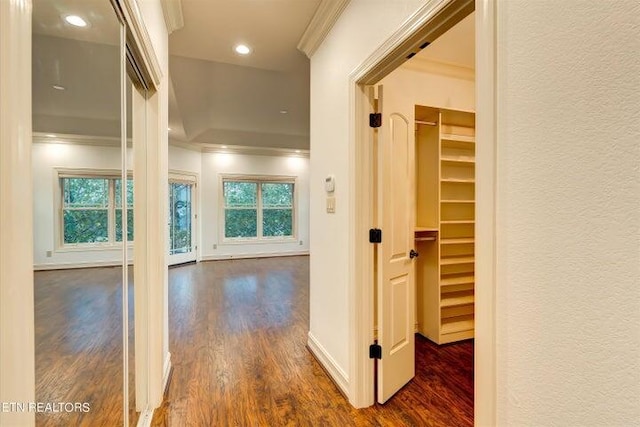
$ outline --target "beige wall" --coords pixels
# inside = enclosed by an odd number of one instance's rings
[[[333,373],[343,377],[338,380],[348,384],[349,376],[348,292],[350,271],[348,247],[350,228],[354,225],[349,222],[352,199],[349,136],[349,74],[373,52],[412,13],[424,2],[417,0],[377,1],[363,0],[352,0],[323,43],[311,58],[310,177],[310,232],[311,240],[310,253],[310,337],[320,348],[332,365]],[[326,213],[324,183],[327,175],[335,175],[336,212],[332,214]]]
[[[640,417],[640,147],[640,109],[639,4],[633,0],[611,2],[565,1],[520,1],[498,2],[497,63],[498,118],[497,129],[497,245],[496,320],[497,421],[499,425],[635,425]],[[352,199],[349,156],[349,74],[423,2],[352,1],[311,61],[311,271],[310,335],[320,344],[330,360],[349,381],[348,291],[350,266],[348,262],[349,209]],[[337,214],[325,214],[323,180],[329,173],[336,176]]]
[[[497,294],[498,350],[498,418],[500,425],[565,425],[620,426],[637,425],[640,414],[640,152],[640,4],[633,0],[600,2],[574,1],[499,1],[498,66],[499,139],[497,164],[498,200],[498,283]]]

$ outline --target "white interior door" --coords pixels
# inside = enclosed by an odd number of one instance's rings
[[[169,265],[173,265],[181,263],[196,261],[196,226],[197,214],[195,193],[196,182],[188,177],[170,178],[169,187]]]
[[[384,403],[415,376],[414,300],[415,295],[413,259],[410,255],[414,245],[415,206],[414,125],[412,111],[401,111],[411,105],[402,102],[402,94],[396,91],[383,92],[383,86],[378,86],[378,112],[382,113],[382,124],[378,131],[379,162],[378,169],[378,216],[382,232],[382,241],[379,245],[377,262],[378,342],[382,349],[382,357],[378,362],[377,397],[378,403]]]

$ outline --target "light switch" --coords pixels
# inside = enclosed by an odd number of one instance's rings
[[[335,208],[336,202],[335,197],[327,197],[326,202],[326,209],[327,213],[335,213]]]

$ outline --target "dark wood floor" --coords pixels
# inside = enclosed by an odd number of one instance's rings
[[[35,346],[36,402],[56,402],[89,403],[90,412],[49,412],[36,414],[36,426],[88,426],[115,426],[123,424],[123,376],[122,359],[123,355],[122,330],[122,269],[114,267],[35,272],[34,276],[35,296]],[[133,313],[130,313],[130,358],[129,371],[133,372]],[[136,425],[138,415],[135,411],[133,391],[130,397],[130,425]],[[133,294],[131,270],[129,276],[129,295]],[[134,390],[132,373],[129,378],[130,390]],[[134,303],[130,297],[130,307]]]
[[[309,316],[308,257],[292,257],[203,263],[170,269],[169,313],[170,345],[174,370],[167,397],[162,407],[155,412],[153,426],[461,426],[473,426],[473,345],[471,341],[439,347],[418,336],[416,378],[387,403],[362,410],[352,408],[306,348]]]
[[[473,345],[471,341],[439,347],[418,336],[416,378],[387,403],[360,410],[353,409],[307,350],[309,279],[307,257],[207,262],[169,269],[169,322],[173,372],[167,398],[154,415],[153,426],[473,426]],[[121,376],[122,368],[120,269],[108,268],[36,273],[36,395],[38,402],[91,401],[92,407],[88,414],[41,414],[36,417],[38,426],[113,426],[122,424]]]

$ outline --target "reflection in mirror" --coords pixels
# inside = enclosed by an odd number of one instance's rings
[[[122,242],[125,236],[133,237],[132,221],[126,221],[133,213],[129,202],[133,196],[129,179],[124,185],[122,141],[124,134],[122,124],[123,103],[121,74],[124,59],[122,53],[123,28],[109,1],[63,0],[34,0],[33,5],[33,166],[34,188],[34,238],[36,365],[36,400],[46,405],[36,413],[37,426],[123,425],[125,406],[123,384],[125,355],[123,342],[123,285],[127,272],[123,265],[124,252]]]

